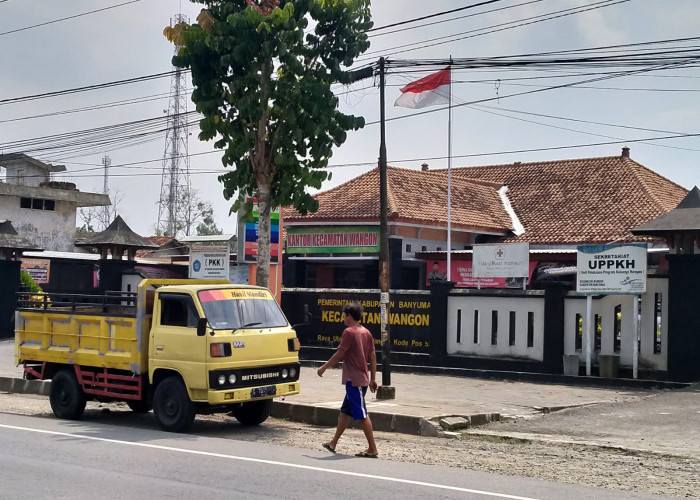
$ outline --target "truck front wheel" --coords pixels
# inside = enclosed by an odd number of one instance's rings
[[[243,426],[252,426],[261,424],[269,417],[272,407],[272,399],[264,400],[243,403],[232,411],[234,416]]]
[[[196,413],[194,404],[190,400],[186,389],[182,381],[179,377],[168,377],[160,382],[156,388],[153,398],[153,411],[161,429],[170,432],[181,432],[187,430],[191,425],[194,419]]]
[[[86,403],[86,398],[73,370],[63,369],[57,373],[53,378],[50,387],[50,402],[54,415],[59,418],[75,420],[80,419],[85,409]]]

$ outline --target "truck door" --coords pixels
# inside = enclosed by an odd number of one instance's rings
[[[183,376],[186,386],[192,391],[207,389],[207,339],[197,335],[197,324],[199,316],[192,298],[188,294],[172,293],[160,293],[159,298],[159,318],[154,318],[153,325],[153,343],[152,352],[153,368],[168,368],[178,371]]]

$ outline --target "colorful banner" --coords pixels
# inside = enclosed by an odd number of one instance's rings
[[[375,226],[361,226],[359,227],[321,227],[307,228],[291,227],[287,229],[286,252],[290,254],[319,254],[378,253],[380,249],[379,236],[379,228]]]
[[[258,228],[259,212],[256,198],[254,199],[252,212],[253,220],[245,223],[244,248],[244,262],[253,263],[257,262],[258,246]],[[270,215],[271,219],[270,224],[270,262],[275,263],[279,262],[280,222],[280,213],[279,208],[271,210]]]

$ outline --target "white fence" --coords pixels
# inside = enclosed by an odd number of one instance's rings
[[[457,354],[499,358],[510,358],[542,361],[544,349],[544,293],[537,291],[527,291],[522,295],[506,296],[450,295],[448,299],[447,354],[452,355]]]
[[[622,295],[608,295],[592,298],[593,325],[592,332],[593,336],[592,363],[597,364],[598,355],[620,355],[620,366],[632,367],[635,336],[634,325],[634,296]],[[647,370],[667,371],[668,286],[668,279],[650,277],[647,281],[647,293],[641,297],[639,313],[639,368]],[[565,301],[564,342],[565,354],[579,354],[581,364],[585,363],[585,331],[586,299],[571,292]]]
[[[520,295],[509,294],[502,296],[456,290],[448,297],[447,316],[447,355],[465,355],[492,358],[543,361],[545,300],[543,291],[527,291]],[[634,297],[625,295],[594,296],[592,300],[593,324],[592,364],[597,365],[599,355],[619,355],[619,366],[632,368],[635,337],[634,320]],[[668,321],[668,279],[649,277],[647,281],[647,293],[641,297],[639,312],[639,370],[667,371]],[[564,300],[564,355],[579,355],[581,365],[585,363],[585,333],[586,297],[570,292]]]

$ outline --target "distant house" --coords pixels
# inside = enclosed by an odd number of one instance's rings
[[[76,212],[78,207],[102,206],[111,205],[108,195],[96,193],[80,192],[73,183],[52,181],[52,173],[67,171],[65,166],[48,164],[21,153],[0,155],[0,218],[11,221],[18,234],[38,247],[51,251],[73,251],[76,231]]]
[[[631,159],[627,147],[620,156],[453,168],[451,198],[451,250],[467,261],[473,244],[520,241],[529,244],[531,253],[537,252],[541,261],[575,259],[576,245],[618,242],[646,241],[658,247],[666,247],[662,239],[633,235],[630,230],[675,208],[689,191]],[[314,197],[320,202],[318,211],[304,216],[291,208],[285,209],[284,219],[287,236],[285,251],[284,284],[288,287],[378,288],[379,172],[375,169]],[[393,167],[388,167],[388,227],[391,258],[390,280],[392,288],[415,289],[424,287],[427,275],[426,262],[440,261],[443,266],[447,244],[447,173],[445,169],[429,170],[426,164],[422,171]]]
[[[149,236],[145,238],[159,248],[153,249],[136,250],[136,257],[141,258],[145,258],[168,261],[173,260],[174,257],[187,256],[189,252],[189,247],[173,237],[165,236]]]

